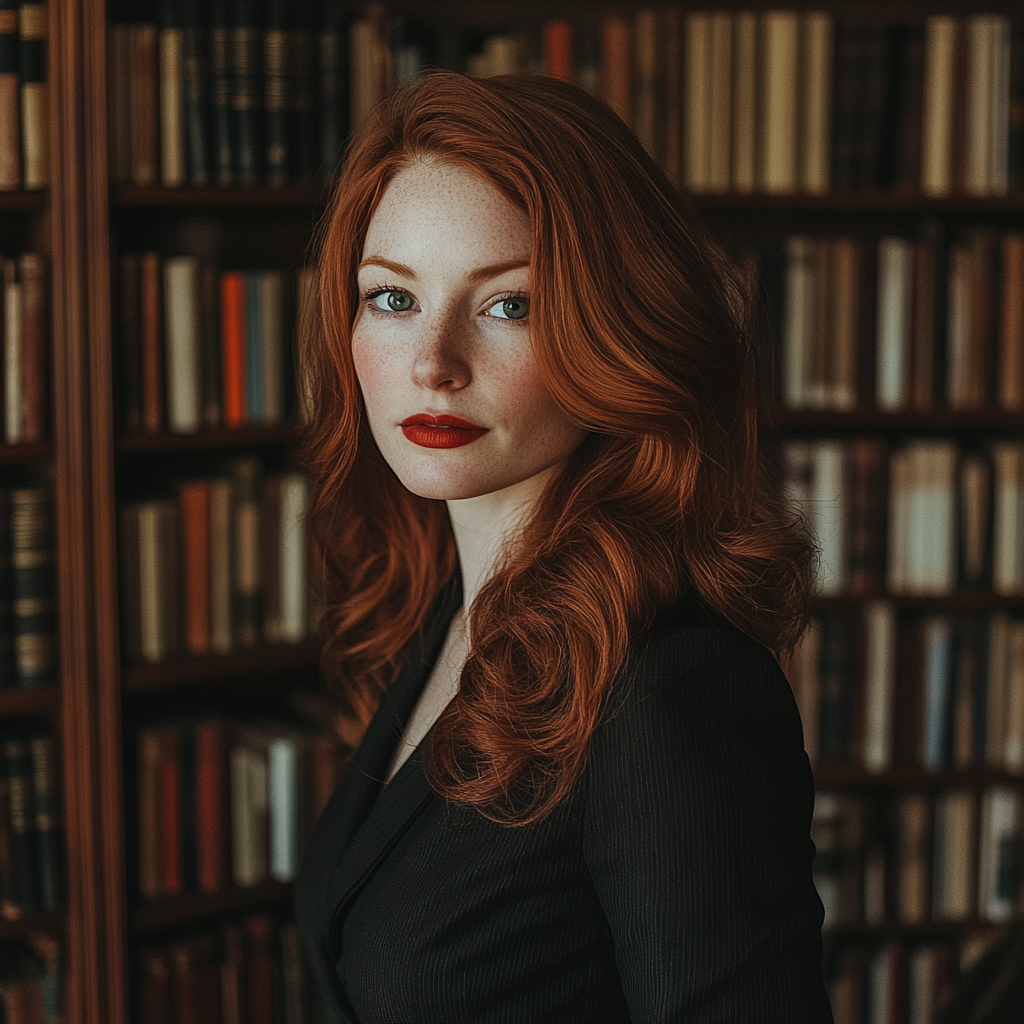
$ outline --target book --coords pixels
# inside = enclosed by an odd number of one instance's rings
[[[994,473],[994,508],[992,532],[992,586],[996,593],[1010,595],[1024,591],[1024,530],[1021,525],[1024,518],[1024,448],[1016,442],[994,442],[991,448]]]
[[[174,433],[193,433],[202,426],[201,341],[198,262],[194,257],[170,257],[164,262],[163,277],[165,357],[166,361],[167,425]]]
[[[1024,411],[1024,233],[1005,233],[1001,240],[999,292],[1000,296],[998,342],[998,403],[1001,408]]]
[[[1004,647],[1003,662],[1005,696],[1003,700],[1005,715],[1003,720],[1002,749],[1002,763],[1006,770],[1019,773],[1024,767],[1024,621],[1015,618],[1007,621],[1002,639]]]
[[[347,114],[349,106],[347,67],[347,49],[345,44],[340,3],[336,0],[321,5],[317,37],[318,102],[320,115],[319,124],[319,169],[333,179],[340,160],[347,127]]]
[[[366,17],[352,23],[349,30],[348,64],[350,69],[349,88],[349,121],[351,132],[355,133],[362,127],[371,113],[384,98],[387,78],[387,45],[384,36],[383,12],[379,4],[370,4]]]
[[[880,408],[888,410],[900,409],[907,403],[911,346],[912,286],[912,267],[911,248],[907,240],[896,237],[884,237],[879,241],[878,256],[878,270],[876,382],[876,402]]]
[[[58,667],[56,620],[56,595],[54,571],[54,531],[51,495],[47,487],[13,488],[10,493],[11,555],[12,568],[11,585],[14,666],[19,687],[34,687],[56,682]]]
[[[253,1024],[274,1024],[275,1018],[274,1013],[278,997],[278,985],[276,977],[275,932],[273,921],[268,915],[255,915],[245,919],[242,924],[247,964],[245,989],[247,1012],[246,1020]]]
[[[234,128],[232,104],[233,94],[233,52],[234,38],[231,32],[228,0],[211,0],[209,7],[210,26],[209,51],[213,177],[218,187],[228,187],[236,183]]]
[[[285,413],[284,403],[285,395],[284,380],[287,277],[282,271],[264,271],[256,275],[257,299],[259,310],[259,335],[256,341],[256,359],[259,363],[258,374],[261,386],[260,416],[252,417],[269,423],[283,421]]]
[[[974,795],[968,790],[960,789],[941,792],[936,796],[935,805],[933,892],[932,897],[934,917],[939,920],[958,921],[968,920],[974,914],[976,881],[975,868],[975,808]]]
[[[572,24],[562,18],[546,21],[543,27],[543,66],[545,75],[567,82],[573,82],[572,54],[573,50]]]
[[[285,0],[269,0],[265,8],[266,23],[263,38],[262,63],[263,67],[264,150],[263,161],[267,186],[282,187],[289,179],[292,159],[289,119],[292,114],[292,86],[295,76],[291,11],[293,5]]]
[[[142,382],[142,426],[145,433],[157,433],[163,431],[165,424],[165,384],[161,268],[160,255],[155,252],[147,252],[140,257],[141,358]]]
[[[786,255],[784,316],[782,328],[782,361],[783,397],[786,405],[792,408],[800,408],[809,404],[808,385],[811,370],[814,315],[815,243],[805,236],[790,236],[786,241]]]
[[[875,601],[866,606],[864,612],[864,632],[865,640],[864,697],[865,719],[863,758],[864,767],[873,772],[883,772],[892,764],[892,721],[895,699],[897,622],[894,607],[889,602]]]
[[[265,420],[264,405],[264,386],[263,375],[264,365],[263,348],[264,340],[263,307],[260,284],[260,274],[248,272],[245,276],[246,331],[244,340],[246,359],[246,402],[245,419],[251,422],[259,422]]]
[[[246,421],[248,403],[247,398],[246,349],[248,332],[247,325],[246,280],[242,272],[226,272],[221,277],[221,323],[223,383],[223,418],[225,426],[236,426]]]
[[[799,51],[800,17],[796,12],[772,10],[761,15],[762,69],[760,123],[761,152],[760,157],[761,187],[768,193],[783,193],[795,191],[798,179],[797,147],[798,101],[800,80],[798,55]]]
[[[50,182],[50,159],[49,96],[47,80],[48,8],[46,3],[23,3],[19,7],[20,69],[23,180],[25,189],[36,189],[48,186]]]
[[[23,316],[24,306],[21,282],[17,278],[17,266],[15,260],[0,258],[3,276],[4,341],[4,439],[7,444],[20,443],[22,431],[21,415],[22,351]]]
[[[227,754],[224,722],[215,718],[197,723],[194,730],[196,761],[196,795],[197,877],[200,890],[209,893],[218,892],[225,884],[225,865],[227,849]]]
[[[232,536],[233,497],[231,479],[218,478],[209,481],[210,543],[210,643],[213,651],[219,654],[229,653],[234,645],[233,610],[234,575],[233,567]]]
[[[161,16],[158,37],[160,183],[165,187],[180,187],[186,183],[186,147],[184,113],[184,35],[180,20],[181,6],[178,0],[163,0],[160,12]]]
[[[291,123],[289,138],[290,178],[301,185],[313,181],[320,171],[320,140],[317,127],[318,113],[316,101],[317,85],[317,18],[321,4],[314,4],[309,0],[300,0],[292,5],[292,25],[289,32],[290,80],[288,119]]]
[[[810,501],[810,523],[813,535],[819,549],[818,571],[816,581],[820,594],[837,594],[845,588],[847,581],[847,555],[848,493],[846,487],[845,456],[844,445],[840,442],[820,440],[811,443],[813,479]]]
[[[641,8],[634,14],[633,29],[634,87],[632,120],[635,133],[650,155],[657,159],[660,155],[661,133],[660,119],[663,78],[663,71],[659,50],[657,15],[653,9]]]
[[[159,898],[163,893],[161,857],[160,792],[161,739],[157,728],[144,728],[139,731],[137,739],[137,825],[138,847],[138,887],[141,897],[149,899]]]
[[[809,12],[801,17],[801,51],[804,68],[801,97],[801,119],[802,143],[800,151],[800,183],[802,190],[812,194],[824,194],[830,187],[831,155],[831,128],[832,98],[831,94],[834,28],[832,17],[822,12]]]
[[[20,68],[19,49],[18,0],[0,0],[0,191],[16,190],[21,187],[20,102]]]
[[[960,457],[959,477],[957,547],[958,551],[958,582],[962,588],[977,588],[989,585],[991,580],[993,508],[993,470],[990,454],[985,450],[964,451]]]
[[[0,688],[17,686],[17,676],[14,658],[13,587],[12,542],[10,508],[10,491],[5,488],[0,488]]]
[[[229,754],[232,878],[235,884],[241,886],[255,886],[268,876],[268,817],[267,750],[266,737],[254,730],[250,729],[242,731],[232,744]]]
[[[306,520],[310,502],[308,477],[300,473],[290,473],[281,477],[280,602],[281,613],[279,631],[268,638],[299,643],[309,632],[308,575],[307,567],[309,547]]]
[[[176,1021],[194,1023],[220,1021],[222,1008],[221,983],[221,966],[223,959],[223,949],[220,935],[215,932],[201,932],[172,943],[169,951],[171,1004]]]
[[[992,787],[983,792],[981,810],[979,897],[979,915],[989,921],[1002,922],[1010,920],[1018,911],[1020,903],[1021,859],[1021,808],[1018,794],[1007,787]]]
[[[757,152],[757,15],[749,11],[738,11],[733,16],[734,37],[733,44],[733,69],[732,152],[731,185],[734,191],[745,193],[754,191],[757,180],[756,160]]]
[[[862,678],[861,637],[862,625],[858,616],[844,613],[835,613],[822,616],[822,632],[820,652],[820,689],[818,713],[818,759],[820,764],[845,764],[853,754],[859,731],[857,717],[862,705],[860,699],[860,685]]]
[[[630,23],[622,17],[608,16],[601,21],[601,78],[602,100],[629,125],[632,119],[632,35]]]
[[[958,33],[957,21],[953,17],[934,15],[925,20],[924,81],[922,131],[921,191],[926,195],[940,196],[950,193],[953,183],[954,102],[957,63]]]
[[[48,359],[46,301],[46,278],[44,261],[40,255],[33,253],[23,253],[18,260],[22,304],[21,325],[20,381],[18,414],[19,424],[19,439],[25,442],[38,442],[47,435]]]
[[[209,653],[212,645],[210,633],[211,621],[210,606],[211,592],[210,525],[210,486],[208,481],[196,480],[182,483],[179,488],[179,499],[182,533],[182,566],[184,573],[184,639],[186,649],[193,654]]]
[[[989,641],[985,684],[986,730],[984,746],[984,761],[990,767],[1003,767],[1007,729],[1007,653],[1008,619],[1004,612],[994,612],[989,619],[988,637]]]
[[[899,920],[906,924],[920,924],[928,919],[930,907],[930,802],[922,793],[906,793],[899,797],[896,805],[897,853],[896,906]]]
[[[130,183],[132,178],[131,138],[130,65],[129,25],[113,22],[108,26],[107,47],[108,158],[108,173],[111,183],[122,185]]]
[[[40,908],[45,911],[55,911],[64,904],[64,860],[62,832],[58,794],[59,776],[57,741],[53,735],[33,736],[29,742],[32,771],[32,796],[37,864],[38,895]]]
[[[180,9],[181,23],[181,72],[183,139],[188,183],[194,187],[205,187],[211,180],[210,115],[210,69],[209,36],[205,7],[200,0],[182,0]]]
[[[32,768],[29,742],[25,739],[11,738],[2,742],[3,768],[6,784],[12,886],[11,903],[17,915],[35,912],[40,908],[38,863],[36,845],[33,794]]]
[[[148,186],[157,184],[159,177],[159,99],[158,32],[156,24],[141,23],[128,26],[128,85],[130,180],[133,185]]]
[[[115,362],[116,383],[118,387],[122,428],[129,433],[141,432],[143,423],[142,326],[140,262],[138,253],[125,253],[120,256],[118,304],[119,308],[118,358]]]
[[[996,307],[993,284],[997,277],[996,260],[996,238],[993,232],[977,230],[971,232],[964,245],[952,245],[949,253],[947,381],[947,402],[951,408],[979,408],[988,405],[993,395],[992,368],[994,361],[996,322]]]
[[[710,15],[709,51],[707,67],[710,77],[710,85],[707,110],[707,188],[713,192],[727,192],[730,186],[731,156],[731,133],[730,128],[733,106],[732,88],[733,40],[732,16],[729,12],[715,11]]]
[[[262,34],[259,23],[260,7],[255,0],[233,0],[231,25],[228,33],[231,91],[230,95],[232,134],[235,164],[235,180],[239,186],[254,186],[260,182],[262,170],[260,129],[262,98],[259,86],[262,62],[261,45]]]
[[[888,450],[884,441],[858,438],[848,444],[847,455],[849,506],[848,583],[851,592],[866,594],[878,593],[884,590],[888,501]]]
[[[165,896],[179,895],[185,891],[183,863],[184,846],[183,825],[183,788],[180,726],[173,724],[163,726],[157,731],[160,753],[158,775],[158,825],[160,841],[160,893]]]
[[[951,622],[947,616],[931,616],[923,622],[924,655],[922,664],[924,675],[923,686],[924,700],[921,745],[921,764],[928,769],[936,769],[949,765],[952,759],[953,675],[953,634]]]
[[[199,329],[200,361],[201,420],[204,427],[218,427],[222,420],[222,397],[221,346],[220,275],[216,268],[203,265],[200,269],[199,294]]]
[[[915,408],[924,409],[932,407],[936,398],[936,332],[940,322],[937,316],[937,285],[938,262],[935,242],[927,239],[915,242],[912,247],[911,262],[910,389],[910,403]]]
[[[262,637],[263,615],[263,593],[260,575],[260,465],[258,459],[245,457],[233,460],[232,467],[233,509],[232,513],[233,541],[232,563],[233,569],[232,615],[234,640],[241,647],[254,647]]]

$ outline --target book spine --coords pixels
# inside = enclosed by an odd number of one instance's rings
[[[643,8],[635,13],[633,28],[633,50],[635,70],[635,87],[632,119],[635,133],[648,152],[656,159],[660,158],[659,112],[661,68],[659,59],[656,14],[652,9]]]
[[[787,407],[800,408],[807,404],[811,360],[812,328],[814,313],[814,242],[804,236],[792,236],[786,240],[786,255],[784,317],[782,332],[782,357],[783,397]]]
[[[141,598],[141,568],[139,522],[139,503],[127,503],[120,508],[118,513],[119,559],[118,567],[120,584],[121,608],[121,630],[124,653],[128,659],[140,659],[142,655]]]
[[[13,568],[11,544],[10,493],[7,488],[0,488],[0,689],[17,685],[17,676],[15,667],[13,638],[14,634],[13,605]]]
[[[340,4],[335,1],[321,5],[321,19],[317,36],[317,82],[319,106],[319,162],[321,173],[332,178],[340,160],[347,127],[345,113],[348,108],[347,83],[347,57]]]
[[[21,409],[22,439],[26,442],[38,442],[47,434],[47,333],[45,268],[42,257],[34,253],[25,253],[19,257],[19,272],[22,288],[21,395]]]
[[[225,824],[227,817],[226,792],[226,756],[223,722],[211,720],[199,723],[195,728],[196,772],[197,869],[199,889],[210,894],[218,891],[224,886],[225,838]]]
[[[922,149],[921,190],[925,195],[940,196],[950,193],[953,180],[954,113],[957,52],[957,21],[944,15],[926,18],[926,30],[924,60],[924,92],[922,122]]]
[[[851,591],[863,594],[877,594],[885,588],[885,574],[888,456],[884,442],[870,439],[857,439],[849,445],[849,487],[851,508],[849,558],[849,582]]]
[[[710,64],[709,126],[716,126],[708,132],[708,188],[714,192],[727,192],[730,184],[731,154],[731,125],[733,106],[732,85],[733,41],[732,16],[727,12],[716,11],[711,15],[710,32]]]
[[[263,608],[263,636],[269,642],[282,642],[282,608],[281,603],[282,563],[282,533],[281,529],[282,503],[282,476],[274,473],[266,478],[263,485],[261,511],[261,578],[264,597]]]
[[[1009,49],[1009,57],[1006,146],[1007,150],[1007,191],[1016,192],[1024,188],[1024,18],[1018,17],[1011,21]]]
[[[863,752],[863,762],[868,771],[884,772],[892,763],[892,717],[894,705],[896,670],[896,613],[891,603],[878,601],[870,603],[865,609],[865,732]]]
[[[161,267],[159,253],[152,252],[141,255],[140,265],[141,335],[142,369],[143,429],[146,433],[158,433],[164,429],[165,420],[164,371],[164,341],[162,331]]]
[[[1001,257],[998,396],[999,406],[1006,409],[1024,410],[1024,233],[1008,233],[1003,236]]]
[[[280,422],[284,419],[284,382],[286,278],[284,273],[271,271],[258,274],[260,336],[258,350],[261,363],[260,372],[262,383],[262,420],[269,423]]]
[[[848,496],[846,487],[845,446],[839,441],[817,441],[812,445],[813,481],[811,500],[811,527],[820,550],[819,568],[817,580],[821,594],[834,594],[842,592],[847,582],[847,512]]]
[[[690,12],[685,18],[684,136],[683,184],[693,192],[704,192],[710,184],[711,88],[710,62],[711,58],[711,15],[703,12]]]
[[[543,66],[545,75],[567,82],[573,82],[572,61],[572,26],[570,22],[560,19],[546,22],[543,27]]]
[[[232,489],[230,479],[216,479],[210,482],[210,636],[212,649],[219,654],[229,653],[232,648],[234,640],[232,621],[232,601],[234,573],[232,561]]]
[[[632,51],[631,28],[628,21],[620,17],[606,17],[602,22],[601,64],[602,98],[623,121],[630,125],[632,118]]]
[[[912,405],[916,408],[931,408],[935,402],[936,380],[936,331],[937,327],[936,304],[937,261],[934,243],[926,240],[913,245],[911,296],[912,311],[911,344],[911,381],[910,385]]]
[[[861,32],[859,27],[841,22],[836,27],[834,46],[833,112],[832,184],[839,189],[850,189],[855,183],[862,86]]]
[[[292,47],[293,39],[290,16],[291,4],[285,0],[269,0],[267,7],[267,22],[263,38],[263,92],[266,184],[272,187],[284,186],[290,178],[291,146],[289,123],[292,114],[292,84],[294,71]]]
[[[910,246],[903,238],[886,237],[879,241],[878,274],[876,384],[876,401],[880,408],[891,410],[902,408],[906,404],[910,348],[910,293],[911,277]]]
[[[320,131],[316,107],[317,77],[316,14],[312,0],[300,0],[293,7],[293,26],[289,33],[290,72],[289,117],[292,123],[290,138],[290,173],[295,183],[302,184],[312,182],[320,169]]]
[[[160,779],[161,749],[160,734],[156,729],[148,728],[140,731],[138,735],[138,767],[137,771],[138,815],[138,883],[140,895],[147,899],[158,899],[163,893],[161,855],[162,846],[160,823]]]
[[[13,904],[23,913],[33,912],[39,909],[38,888],[38,860],[36,850],[32,793],[32,772],[29,743],[20,739],[11,739],[3,743],[4,766],[7,784],[8,809],[10,829],[12,874],[14,886]]]
[[[167,417],[169,429],[178,433],[196,432],[201,426],[200,342],[199,301],[199,269],[197,260],[192,257],[173,257],[164,262],[164,325],[167,391]]]
[[[179,502],[181,510],[184,583],[185,647],[192,654],[207,654],[211,649],[210,622],[210,489],[207,481],[190,481],[182,484],[179,489]]]
[[[119,291],[120,323],[119,340],[119,358],[116,366],[120,396],[121,420],[123,428],[128,434],[142,431],[143,421],[142,327],[140,260],[137,253],[124,253],[120,258]]]
[[[230,53],[232,77],[231,108],[236,154],[237,183],[242,186],[253,186],[259,183],[261,166],[260,153],[261,78],[262,31],[258,23],[258,8],[254,0],[234,0],[233,23],[230,32]]]
[[[4,431],[6,444],[14,444],[22,441],[21,401],[23,304],[22,287],[16,276],[16,261],[4,259],[2,263],[4,287]]]
[[[306,525],[309,503],[309,487],[307,478],[298,472],[284,475],[281,484],[281,569],[281,640],[297,643],[303,639],[308,630],[307,580],[308,542]]]
[[[199,851],[198,790],[197,782],[198,768],[196,728],[192,723],[185,723],[179,731],[181,860],[181,878],[183,891],[194,892],[198,887]]]
[[[204,8],[198,0],[185,0],[182,6],[182,50],[181,63],[183,106],[183,130],[188,180],[193,187],[206,186],[211,181],[209,57],[209,31],[202,13]]]
[[[670,8],[659,12],[659,30],[664,71],[664,100],[661,126],[663,138],[662,153],[663,168],[672,182],[679,185],[681,178],[682,138],[682,88],[683,72],[681,46],[683,21],[679,9]],[[734,135],[731,151],[735,154],[736,139],[734,114]],[[734,108],[738,106],[738,100],[734,98]]]
[[[264,417],[263,355],[262,351],[263,339],[262,307],[260,289],[260,273],[247,273],[245,276],[246,330],[245,334],[246,414],[245,418],[250,422],[262,422]]]
[[[260,528],[259,483],[260,469],[258,460],[251,458],[235,459],[233,470],[233,523],[234,557],[233,620],[235,641],[242,647],[251,647],[258,643],[262,635],[262,589],[260,577]]]
[[[158,147],[159,143],[158,124],[159,98],[158,45],[157,25],[153,24],[137,24],[129,26],[129,83],[131,178],[133,184],[143,186],[155,185],[159,177]]]
[[[232,111],[232,39],[229,24],[228,0],[213,0],[210,4],[210,80],[212,119],[212,148],[216,184],[220,187],[227,187],[236,183],[235,166],[235,154],[236,146],[233,140]]]
[[[200,346],[202,413],[201,419],[204,426],[216,427],[222,422],[222,404],[220,275],[216,268],[204,265],[200,272],[200,320],[199,324]]]
[[[48,9],[46,3],[22,3],[19,13],[22,147],[25,189],[43,188],[50,183],[49,126],[49,104],[47,74]]]
[[[882,165],[890,155],[884,144],[887,109],[890,91],[889,75],[891,66],[889,50],[891,31],[888,26],[873,26],[863,30],[861,38],[862,88],[857,167],[853,184],[860,188],[870,189],[881,187],[883,176]]]
[[[223,351],[223,413],[225,426],[235,426],[245,422],[247,413],[246,372],[246,339],[247,335],[246,314],[246,276],[239,272],[227,272],[221,276],[221,328]]]
[[[762,135],[761,168],[763,189],[770,193],[794,192],[797,182],[798,67],[800,17],[795,13],[784,11],[769,11],[762,16],[763,64],[761,123]]]
[[[12,547],[12,584],[15,668],[20,686],[37,686],[55,682],[57,671],[52,511],[49,493],[45,488],[17,488],[10,491]]]
[[[158,39],[159,79],[160,180],[163,187],[180,187],[186,183],[186,148],[184,114],[184,91],[183,56],[184,34],[178,19],[179,7],[177,0],[163,0],[162,16]]]
[[[247,996],[248,1020],[253,1024],[273,1024],[277,996],[275,978],[274,931],[272,919],[268,916],[261,915],[246,919],[243,924],[246,943],[247,963]]]
[[[802,134],[800,183],[803,190],[812,194],[825,194],[830,186],[832,97],[834,24],[831,16],[820,12],[810,12],[801,18],[802,48],[805,66],[802,96]]]
[[[161,888],[164,895],[171,896],[181,894],[184,890],[182,808],[182,784],[181,729],[177,726],[164,726],[159,731],[160,753],[159,788],[159,831],[161,847]]]
[[[903,26],[898,39],[896,94],[896,107],[893,118],[896,148],[890,186],[900,189],[917,189],[920,183],[922,152],[922,127],[924,92],[924,61],[925,43],[923,23]]]
[[[131,48],[129,25],[112,23],[109,28],[107,47],[108,61],[108,77],[107,81],[109,120],[108,134],[109,152],[109,174],[111,183],[121,185],[130,183],[132,178],[131,143],[131,102],[130,98]]]
[[[141,656],[148,662],[156,663],[164,660],[178,650],[177,591],[178,576],[177,527],[176,502],[168,500],[140,502],[138,516],[140,591]]]
[[[271,877],[281,881],[293,881],[297,869],[299,818],[300,752],[295,738],[279,736],[271,739],[268,749],[269,839],[269,867]]]
[[[34,813],[37,850],[40,905],[43,910],[56,911],[63,903],[63,858],[58,795],[58,760],[56,739],[51,736],[39,736],[30,741],[32,768]]]
[[[20,104],[20,76],[18,13],[18,0],[0,0],[0,191],[16,190],[21,187]]]

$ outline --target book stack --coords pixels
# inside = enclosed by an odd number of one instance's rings
[[[335,786],[340,767],[338,740],[333,734],[305,727],[228,721],[220,717],[166,722],[140,728],[137,739],[138,843],[138,883],[140,895],[149,901],[193,892],[216,893],[233,886],[252,887],[269,880],[292,882],[306,839]]]
[[[58,670],[52,500],[48,486],[0,488],[0,687],[32,687],[55,683]]]
[[[0,0],[0,191],[43,188],[49,184],[49,106],[47,80],[48,7],[46,3],[21,3],[17,0]]]
[[[56,739],[50,735],[7,735],[0,739],[0,917],[14,921],[28,914],[57,910],[64,905],[64,858],[59,793],[59,770]]]
[[[8,1024],[61,1024],[65,1019],[63,1012],[63,976],[62,951],[59,943],[53,936],[41,933],[29,935],[25,940],[0,940],[0,1017]]]
[[[143,949],[137,956],[138,992],[138,1019],[145,1022],[188,1021],[233,1024],[312,1024],[330,1017],[319,1014],[295,925],[261,914],[224,924],[220,929],[196,933],[177,940]]]
[[[305,521],[309,481],[300,473],[263,473],[259,459],[244,456],[230,462],[229,474],[180,482],[176,497],[129,502],[120,509],[121,563],[126,655],[130,658],[154,663],[182,653],[194,655],[221,654],[261,643],[298,643],[311,632],[311,611],[307,596],[308,539]]]
[[[129,433],[192,432],[220,425],[234,427],[250,423],[280,423],[293,412],[288,396],[294,392],[291,355],[296,313],[296,288],[291,274],[281,271],[220,271],[188,256],[163,259],[153,252],[123,254],[120,265],[120,385],[123,428]],[[300,271],[298,298],[310,293],[301,286],[307,272]]]
[[[819,549],[818,587],[821,595],[883,593],[940,596],[963,590],[993,590],[1001,596],[1024,595],[1024,444],[1006,441],[969,445],[946,440],[909,440],[890,450],[882,440],[860,439],[847,442],[827,439],[787,441],[783,447],[785,486],[792,501],[802,511]]]
[[[895,765],[931,771],[986,768],[996,772],[1024,774],[1024,618],[1002,612],[982,613],[898,614],[888,602],[874,600],[861,611],[819,612],[794,657],[788,673],[801,710],[807,754],[818,765],[858,765],[879,774]]]
[[[782,294],[773,297],[772,305],[782,310],[778,331],[780,340],[781,400],[790,408],[850,410],[862,402],[888,411],[941,406],[956,409],[999,408],[1024,411],[1024,235],[975,228],[948,244],[926,229],[922,238],[882,237],[875,246],[849,238],[789,237],[785,243],[781,272],[765,267],[765,282],[780,281]],[[873,393],[858,395],[858,384],[873,348],[874,356]]]
[[[26,253],[16,258],[0,258],[0,273],[3,282],[2,309],[3,388],[2,393],[3,441],[7,444],[38,442],[47,435],[48,357],[46,283],[45,265],[42,257],[34,253]]]
[[[626,120],[669,172],[693,192],[825,193],[831,189],[903,188],[937,196],[950,194],[999,195],[1024,185],[1024,124],[1019,113],[1024,55],[1024,22],[993,15],[931,17],[922,22],[864,24],[813,11],[693,11],[641,8],[629,18],[617,14],[582,22],[548,21],[539,38],[527,33],[489,36],[466,60],[466,71],[479,75],[535,70],[578,83],[601,97]]]

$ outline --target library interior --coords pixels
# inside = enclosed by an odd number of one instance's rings
[[[9,1023],[327,1024],[292,915],[292,891],[304,844],[353,751],[333,693],[321,682],[321,596],[307,515],[312,496],[301,450],[307,416],[297,342],[313,323],[317,238],[349,137],[395,91],[440,67],[479,77],[524,72],[571,81],[610,105],[685,194],[756,295],[762,383],[768,397],[761,444],[820,551],[810,627],[784,659],[814,776],[814,880],[824,908],[824,976],[837,1024],[927,1024],[978,962],[1012,939],[1024,979],[1024,173],[1024,11],[1015,0],[794,0],[793,4],[530,0],[511,5],[472,0],[0,0],[0,1019]]]

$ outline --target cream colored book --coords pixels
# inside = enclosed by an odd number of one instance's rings
[[[1005,680],[1006,698],[1005,725],[1003,739],[1003,768],[1010,772],[1021,772],[1024,768],[1024,620],[1012,619],[1007,621],[1005,655]]]
[[[786,268],[782,342],[782,386],[784,403],[791,408],[800,408],[809,405],[809,383],[811,371],[814,318],[815,245],[813,240],[804,236],[791,236],[786,241]]]
[[[747,193],[754,191],[757,181],[756,163],[757,143],[756,133],[757,115],[757,47],[758,31],[757,16],[748,10],[733,15],[734,37],[733,41],[732,132],[731,156],[732,160],[731,186],[734,191]]]
[[[986,790],[982,795],[981,816],[979,870],[979,894],[978,903],[979,917],[997,923],[1009,921],[1018,912],[1019,900],[1015,882],[1020,866],[1020,846],[1021,811],[1019,794],[1007,787],[997,786]]]
[[[893,604],[883,601],[868,603],[864,611],[865,640],[864,697],[864,710],[865,714],[863,760],[865,768],[872,772],[883,772],[890,766],[892,758],[892,730],[896,667],[897,620]]]
[[[710,17],[710,88],[708,126],[708,190],[712,192],[727,192],[730,186],[731,169],[732,67],[732,17],[728,12],[716,11]]]
[[[812,531],[820,552],[817,581],[818,592],[823,595],[834,595],[842,592],[846,583],[846,567],[848,504],[844,469],[845,463],[843,442],[818,440],[812,443],[813,477],[811,499],[811,521]]]
[[[164,264],[164,325],[168,426],[172,432],[188,433],[197,431],[201,425],[201,405],[202,389],[200,365],[199,272],[198,261],[192,256],[168,258]]]
[[[926,19],[924,83],[923,101],[921,190],[925,195],[941,196],[951,192],[953,179],[954,113],[958,24],[954,18],[945,16],[933,16]]]
[[[878,260],[878,284],[876,342],[876,402],[880,408],[891,411],[904,408],[908,397],[912,316],[912,247],[904,238],[884,237],[879,241]]]
[[[801,20],[803,78],[801,99],[802,105],[800,162],[800,185],[804,191],[813,194],[825,194],[830,187],[833,66],[834,23],[831,16],[822,12],[808,12]]]
[[[161,184],[165,187],[179,187],[185,184],[185,164],[184,102],[182,67],[183,31],[176,27],[164,27],[159,32],[159,83]]]
[[[937,920],[968,921],[975,913],[974,893],[976,850],[976,816],[974,794],[969,790],[956,790],[942,793],[936,797],[935,814],[935,845],[933,887],[933,906]]]
[[[797,148],[799,116],[799,52],[800,16],[792,11],[767,11],[761,19],[762,45],[761,114],[760,121],[761,157],[760,161],[761,187],[769,193],[789,193],[795,191],[798,183]]]
[[[684,62],[684,185],[693,192],[704,192],[710,187],[711,81],[711,15],[697,12],[687,14],[685,25]]]
[[[1024,591],[1024,530],[1021,525],[1024,518],[1024,446],[1014,442],[996,442],[992,447],[994,474],[993,571],[993,589],[997,594],[1012,595]]]

